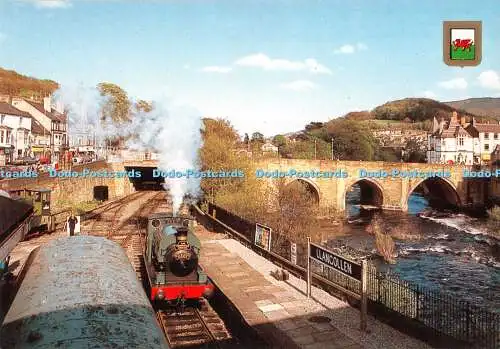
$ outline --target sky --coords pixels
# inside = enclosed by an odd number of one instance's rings
[[[116,83],[127,91],[131,97],[188,105],[197,109],[202,116],[227,118],[241,134],[259,131],[267,136],[301,130],[309,122],[330,120],[351,111],[368,110],[388,101],[409,97],[428,97],[443,101],[457,100],[472,97],[500,96],[500,7],[497,0],[400,0],[396,1],[376,0],[185,0],[171,1],[4,0],[0,0],[0,67],[39,78],[52,79],[70,87],[79,84],[93,86],[104,81]],[[483,25],[483,60],[478,67],[449,67],[443,63],[443,35],[442,24],[443,20],[481,20]]]

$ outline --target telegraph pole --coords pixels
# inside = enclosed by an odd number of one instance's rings
[[[331,159],[333,162],[334,158],[334,151],[333,136],[331,139]]]
[[[315,139],[314,141],[314,158],[316,161],[317,157],[317,143]]]

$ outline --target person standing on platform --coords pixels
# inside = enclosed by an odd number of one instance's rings
[[[69,236],[74,236],[75,228],[78,223],[78,218],[74,216],[74,213],[70,213],[72,214],[68,217],[67,224],[68,229],[69,233]]]

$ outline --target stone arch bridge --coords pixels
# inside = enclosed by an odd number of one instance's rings
[[[308,160],[296,159],[267,159],[254,161],[255,173],[247,173],[246,176],[256,176],[258,170],[271,175],[280,171],[288,173],[295,171],[295,175],[289,175],[284,178],[287,185],[298,181],[304,183],[314,195],[320,207],[333,207],[340,211],[344,211],[346,207],[346,195],[356,183],[361,188],[361,204],[375,206],[385,209],[408,211],[408,198],[418,187],[429,197],[456,207],[462,207],[470,205],[484,205],[489,195],[489,181],[478,179],[464,178],[463,171],[471,167],[435,164],[350,161]],[[81,178],[50,178],[46,173],[35,179],[0,180],[0,191],[26,187],[30,188],[45,187],[53,190],[53,201],[70,198],[74,201],[93,200],[95,186],[109,187],[109,197],[118,197],[132,193],[138,182],[147,182],[153,170],[159,165],[156,159],[123,159],[119,162],[107,163],[103,161],[85,165],[76,166],[73,170],[80,171],[85,167],[95,171],[128,171],[135,169],[142,171],[146,176],[138,179],[89,177]],[[426,173],[430,172],[442,174],[438,177],[423,178],[412,175],[412,171]],[[261,178],[272,188],[277,188],[278,178],[264,176]],[[306,177],[305,173],[319,172],[331,174],[328,178]]]
[[[454,207],[458,208],[476,204],[483,205],[487,194],[487,182],[480,180],[472,180],[464,177],[464,170],[471,170],[471,167],[440,164],[412,163],[399,163],[351,161],[305,160],[293,159],[275,159],[255,161],[256,175],[266,181],[272,187],[277,188],[277,177],[281,176],[287,185],[297,181],[304,183],[316,199],[320,207],[333,207],[341,211],[346,210],[346,195],[352,189],[354,184],[358,184],[361,190],[361,204],[379,207],[383,209],[408,211],[408,198],[418,188],[429,198],[448,207]]]

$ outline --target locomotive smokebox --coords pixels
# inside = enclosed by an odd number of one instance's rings
[[[176,227],[176,243],[169,246],[167,250],[166,257],[169,268],[172,273],[173,274],[178,277],[183,277],[188,275],[195,271],[198,265],[198,257],[192,246],[188,242],[188,235],[189,229],[186,227]]]

